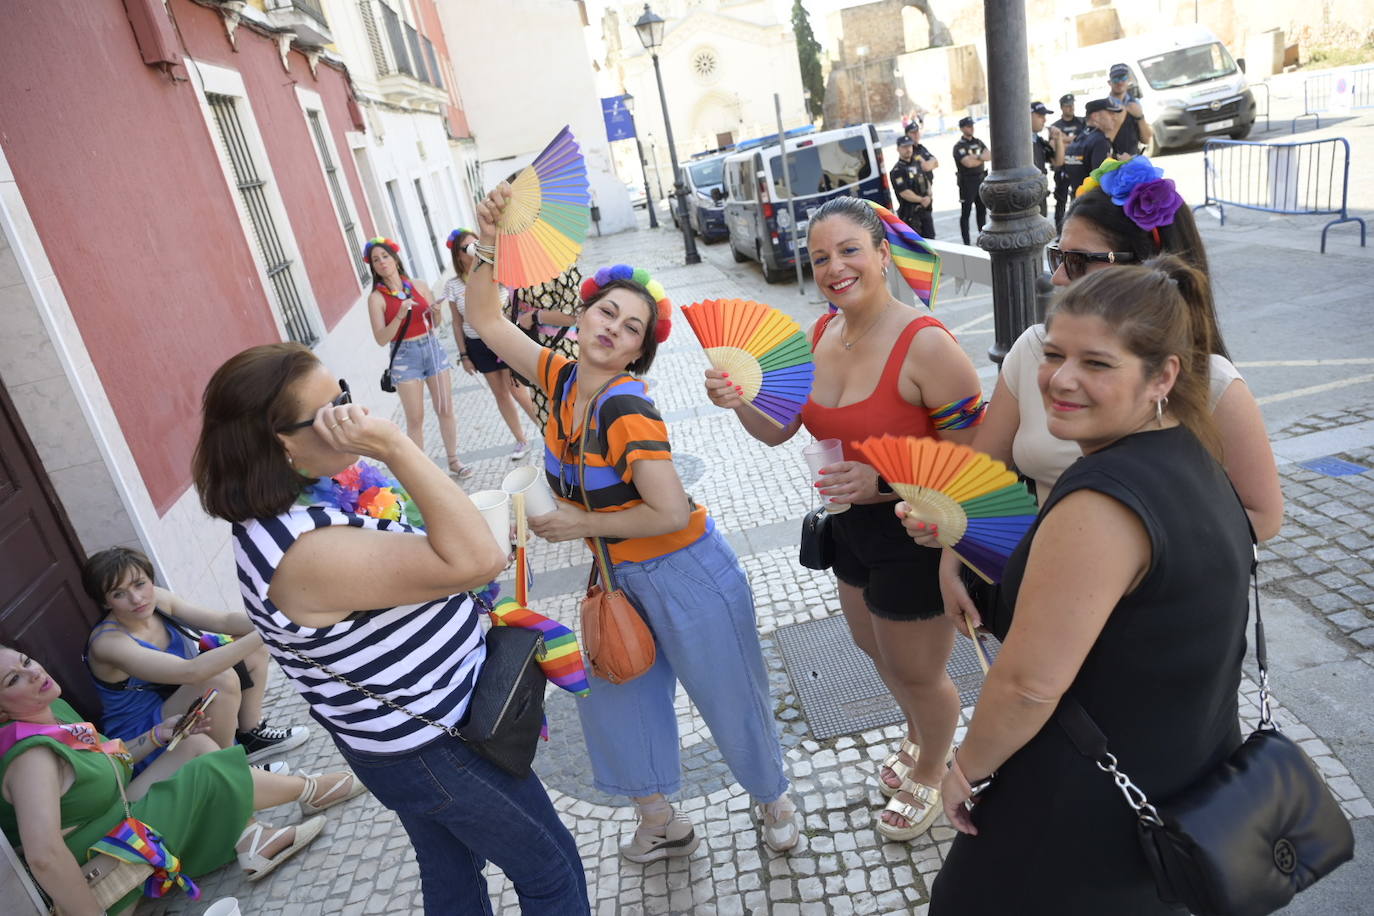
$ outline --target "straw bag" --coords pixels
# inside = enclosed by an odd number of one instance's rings
[[[587,592],[581,607],[583,645],[594,674],[614,684],[623,684],[647,672],[656,660],[656,649],[652,633],[642,617],[624,593],[616,587],[605,541],[600,538],[591,538],[595,560],[589,576]],[[579,451],[579,485],[586,510],[592,511],[585,485],[585,460],[591,408],[617,376],[606,382],[587,403],[583,415],[581,445]],[[596,581],[600,572],[600,584]]]
[[[83,875],[102,910],[109,910],[120,900],[136,888],[142,888],[153,873],[153,867],[146,862],[129,862],[104,853],[98,853],[81,866]],[[118,768],[108,754],[103,754],[115,771],[116,780],[127,821],[134,820]]]

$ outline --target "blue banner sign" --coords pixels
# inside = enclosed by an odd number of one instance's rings
[[[602,98],[601,100],[608,141],[614,141],[634,138],[636,134],[633,117],[625,102],[628,96],[621,96]]]

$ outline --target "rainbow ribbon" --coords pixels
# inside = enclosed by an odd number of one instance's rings
[[[198,640],[199,649],[203,652],[228,645],[233,641],[233,637],[226,634],[212,633],[203,633]]]
[[[889,243],[894,263],[904,279],[923,303],[933,311],[939,282],[940,270],[940,257],[915,230],[902,221],[891,211],[876,202],[868,200],[883,223],[886,238]]]
[[[200,899],[201,891],[191,878],[182,874],[180,859],[167,848],[163,840],[153,829],[136,818],[126,818],[106,835],[89,847],[91,854],[105,853],[123,861],[135,863],[146,862],[154,868],[153,874],[145,881],[144,894],[159,899],[177,886],[182,887],[191,899]]]
[[[546,677],[556,685],[580,697],[590,694],[590,688],[581,651],[576,636],[568,627],[522,606],[513,597],[505,597],[497,601],[490,615],[494,625],[523,627],[540,631],[544,640],[544,652],[537,660]]]

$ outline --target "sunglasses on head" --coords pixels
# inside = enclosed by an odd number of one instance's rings
[[[350,389],[346,381],[341,378],[338,383],[341,390],[339,395],[330,401],[329,406],[337,407],[352,404]],[[296,431],[313,425],[314,417],[302,421],[278,428],[277,432],[283,433]]]
[[[1069,280],[1080,279],[1087,271],[1089,263],[1096,262],[1112,264],[1132,262],[1136,260],[1133,252],[1096,252],[1062,249],[1056,244],[1051,244],[1046,247],[1046,253],[1051,273],[1056,272],[1062,264]]]

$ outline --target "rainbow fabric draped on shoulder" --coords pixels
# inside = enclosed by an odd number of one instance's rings
[[[940,270],[940,257],[919,234],[883,205],[868,200],[882,222],[886,238],[889,243],[894,263],[904,279],[924,305],[933,310],[938,289]]]

